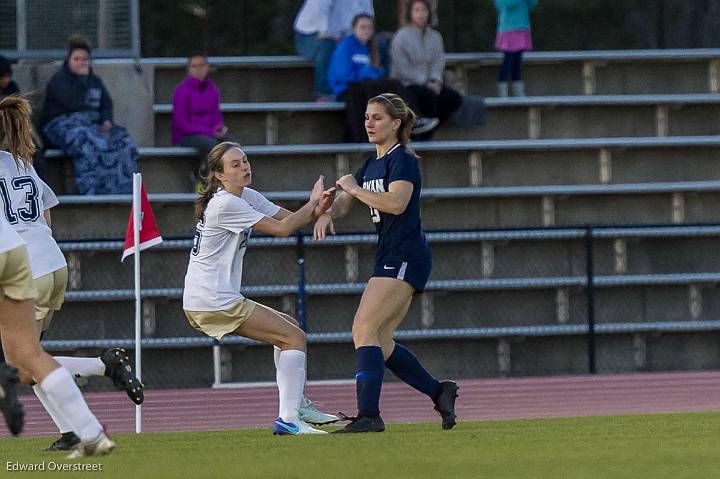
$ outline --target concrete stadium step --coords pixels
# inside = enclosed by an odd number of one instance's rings
[[[412,146],[419,155],[424,187],[495,186],[523,186],[535,185],[720,180],[720,170],[717,166],[720,150],[720,136],[674,136],[670,137],[556,139],[546,140],[444,141],[416,142]],[[274,145],[244,146],[253,167],[253,186],[261,191],[293,190],[311,185],[319,174],[324,174],[328,183],[347,173],[356,171],[375,148],[368,144],[316,144],[312,145]],[[197,152],[193,149],[177,147],[141,148],[139,164],[147,191],[154,193],[191,192],[190,172],[198,166]],[[73,192],[72,161],[57,150],[49,150],[46,154],[49,173],[48,183],[58,195]]]
[[[612,95],[499,98],[486,100],[486,124],[479,128],[462,128],[447,124],[437,129],[436,140],[520,139],[646,136],[693,135],[715,135],[720,133],[720,128],[714,120],[720,112],[720,94],[648,94],[642,95]],[[238,135],[245,144],[300,144],[337,142],[343,139],[344,103],[276,102],[272,103],[225,103],[221,105],[225,121],[232,134]],[[168,104],[155,104],[155,145],[170,145],[170,125],[172,106]]]
[[[520,239],[499,236],[496,240],[461,239],[470,237],[470,233],[446,234],[429,234],[433,257],[431,280],[493,279],[527,277],[565,277],[585,274],[585,249],[582,229],[572,238]],[[715,236],[685,238],[673,237],[609,237],[594,240],[594,274],[657,274],[720,271],[720,259],[717,254],[718,227]],[[306,240],[304,262],[307,284],[365,281],[372,273],[376,248],[373,235],[364,235],[356,241],[350,238],[345,245],[339,242],[327,244]],[[70,275],[69,290],[131,289],[134,285],[132,259],[122,265],[118,260],[121,254],[121,243],[115,242],[114,248],[83,243],[60,243],[69,264]],[[280,245],[272,238],[252,238],[244,261],[243,284],[249,286],[297,283],[297,274],[295,238],[289,238]],[[165,245],[148,250],[142,255],[143,284],[144,288],[182,288],[192,240],[169,240]],[[439,239],[454,236],[455,240]]]
[[[689,49],[685,50],[648,50],[531,52],[524,54],[524,73],[528,94],[534,95],[629,94],[654,93],[709,93],[718,92],[720,76],[719,49]],[[213,68],[212,78],[218,84],[224,101],[236,102],[259,101],[307,101],[312,99],[313,83],[312,65],[300,56],[270,56],[266,57],[210,57],[209,61]],[[500,53],[479,52],[475,53],[448,53],[446,64],[449,80],[462,91],[487,97],[495,97],[497,73],[502,57]],[[170,103],[175,86],[185,78],[186,58],[146,58],[140,63],[155,70],[155,102]]]
[[[425,188],[422,193],[423,222],[426,230],[443,230],[582,225],[661,224],[687,224],[715,222],[720,215],[720,181],[682,182],[600,185],[567,185],[511,187],[445,188]],[[124,236],[131,199],[129,195],[107,195],[103,196],[60,196],[60,205],[53,209],[53,226],[56,237],[61,240],[86,239],[112,239]],[[193,234],[195,223],[193,205],[196,194],[156,194],[149,197],[154,206],[160,232],[168,237],[187,237]],[[373,230],[364,207],[357,205],[348,216],[338,223],[338,232],[367,232]],[[266,192],[269,199],[294,209],[308,197],[308,191]]]

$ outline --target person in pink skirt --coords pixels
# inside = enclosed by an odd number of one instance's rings
[[[530,22],[530,13],[537,4],[538,0],[494,0],[494,4],[498,14],[498,26],[495,44],[497,50],[504,52],[504,57],[498,79],[498,96],[507,97],[509,92],[514,96],[525,96],[525,90],[524,83],[522,79],[522,52],[532,50],[532,44]]]

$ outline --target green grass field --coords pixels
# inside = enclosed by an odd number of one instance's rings
[[[288,437],[273,437],[268,429],[189,433],[116,434],[118,448],[113,455],[100,459],[88,459],[85,463],[102,463],[103,472],[9,472],[7,461],[36,464],[64,463],[63,454],[37,452],[49,443],[49,438],[0,439],[0,477],[24,477],[188,478],[381,478],[646,478],[720,478],[720,413],[696,413],[530,420],[461,422],[453,431],[441,431],[438,424],[391,425],[381,434]]]

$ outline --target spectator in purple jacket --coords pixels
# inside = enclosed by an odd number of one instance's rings
[[[214,146],[225,141],[231,141],[238,142],[238,139],[227,134],[228,129],[224,123],[222,114],[220,110],[220,93],[214,82],[208,77],[209,68],[206,54],[198,53],[191,55],[188,59],[188,77],[176,87],[173,97],[173,105],[171,131],[173,145],[197,148],[200,154],[200,159],[198,171],[191,174],[191,179],[195,185],[196,190],[202,186],[201,182],[206,172],[207,155]]]

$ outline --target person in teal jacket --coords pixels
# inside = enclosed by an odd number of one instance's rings
[[[498,96],[507,98],[509,89],[513,96],[524,96],[526,91],[522,79],[522,52],[532,50],[532,45],[530,21],[530,12],[537,6],[538,0],[494,0],[494,4],[498,14],[498,25],[495,43],[495,48],[505,54],[498,78]]]

